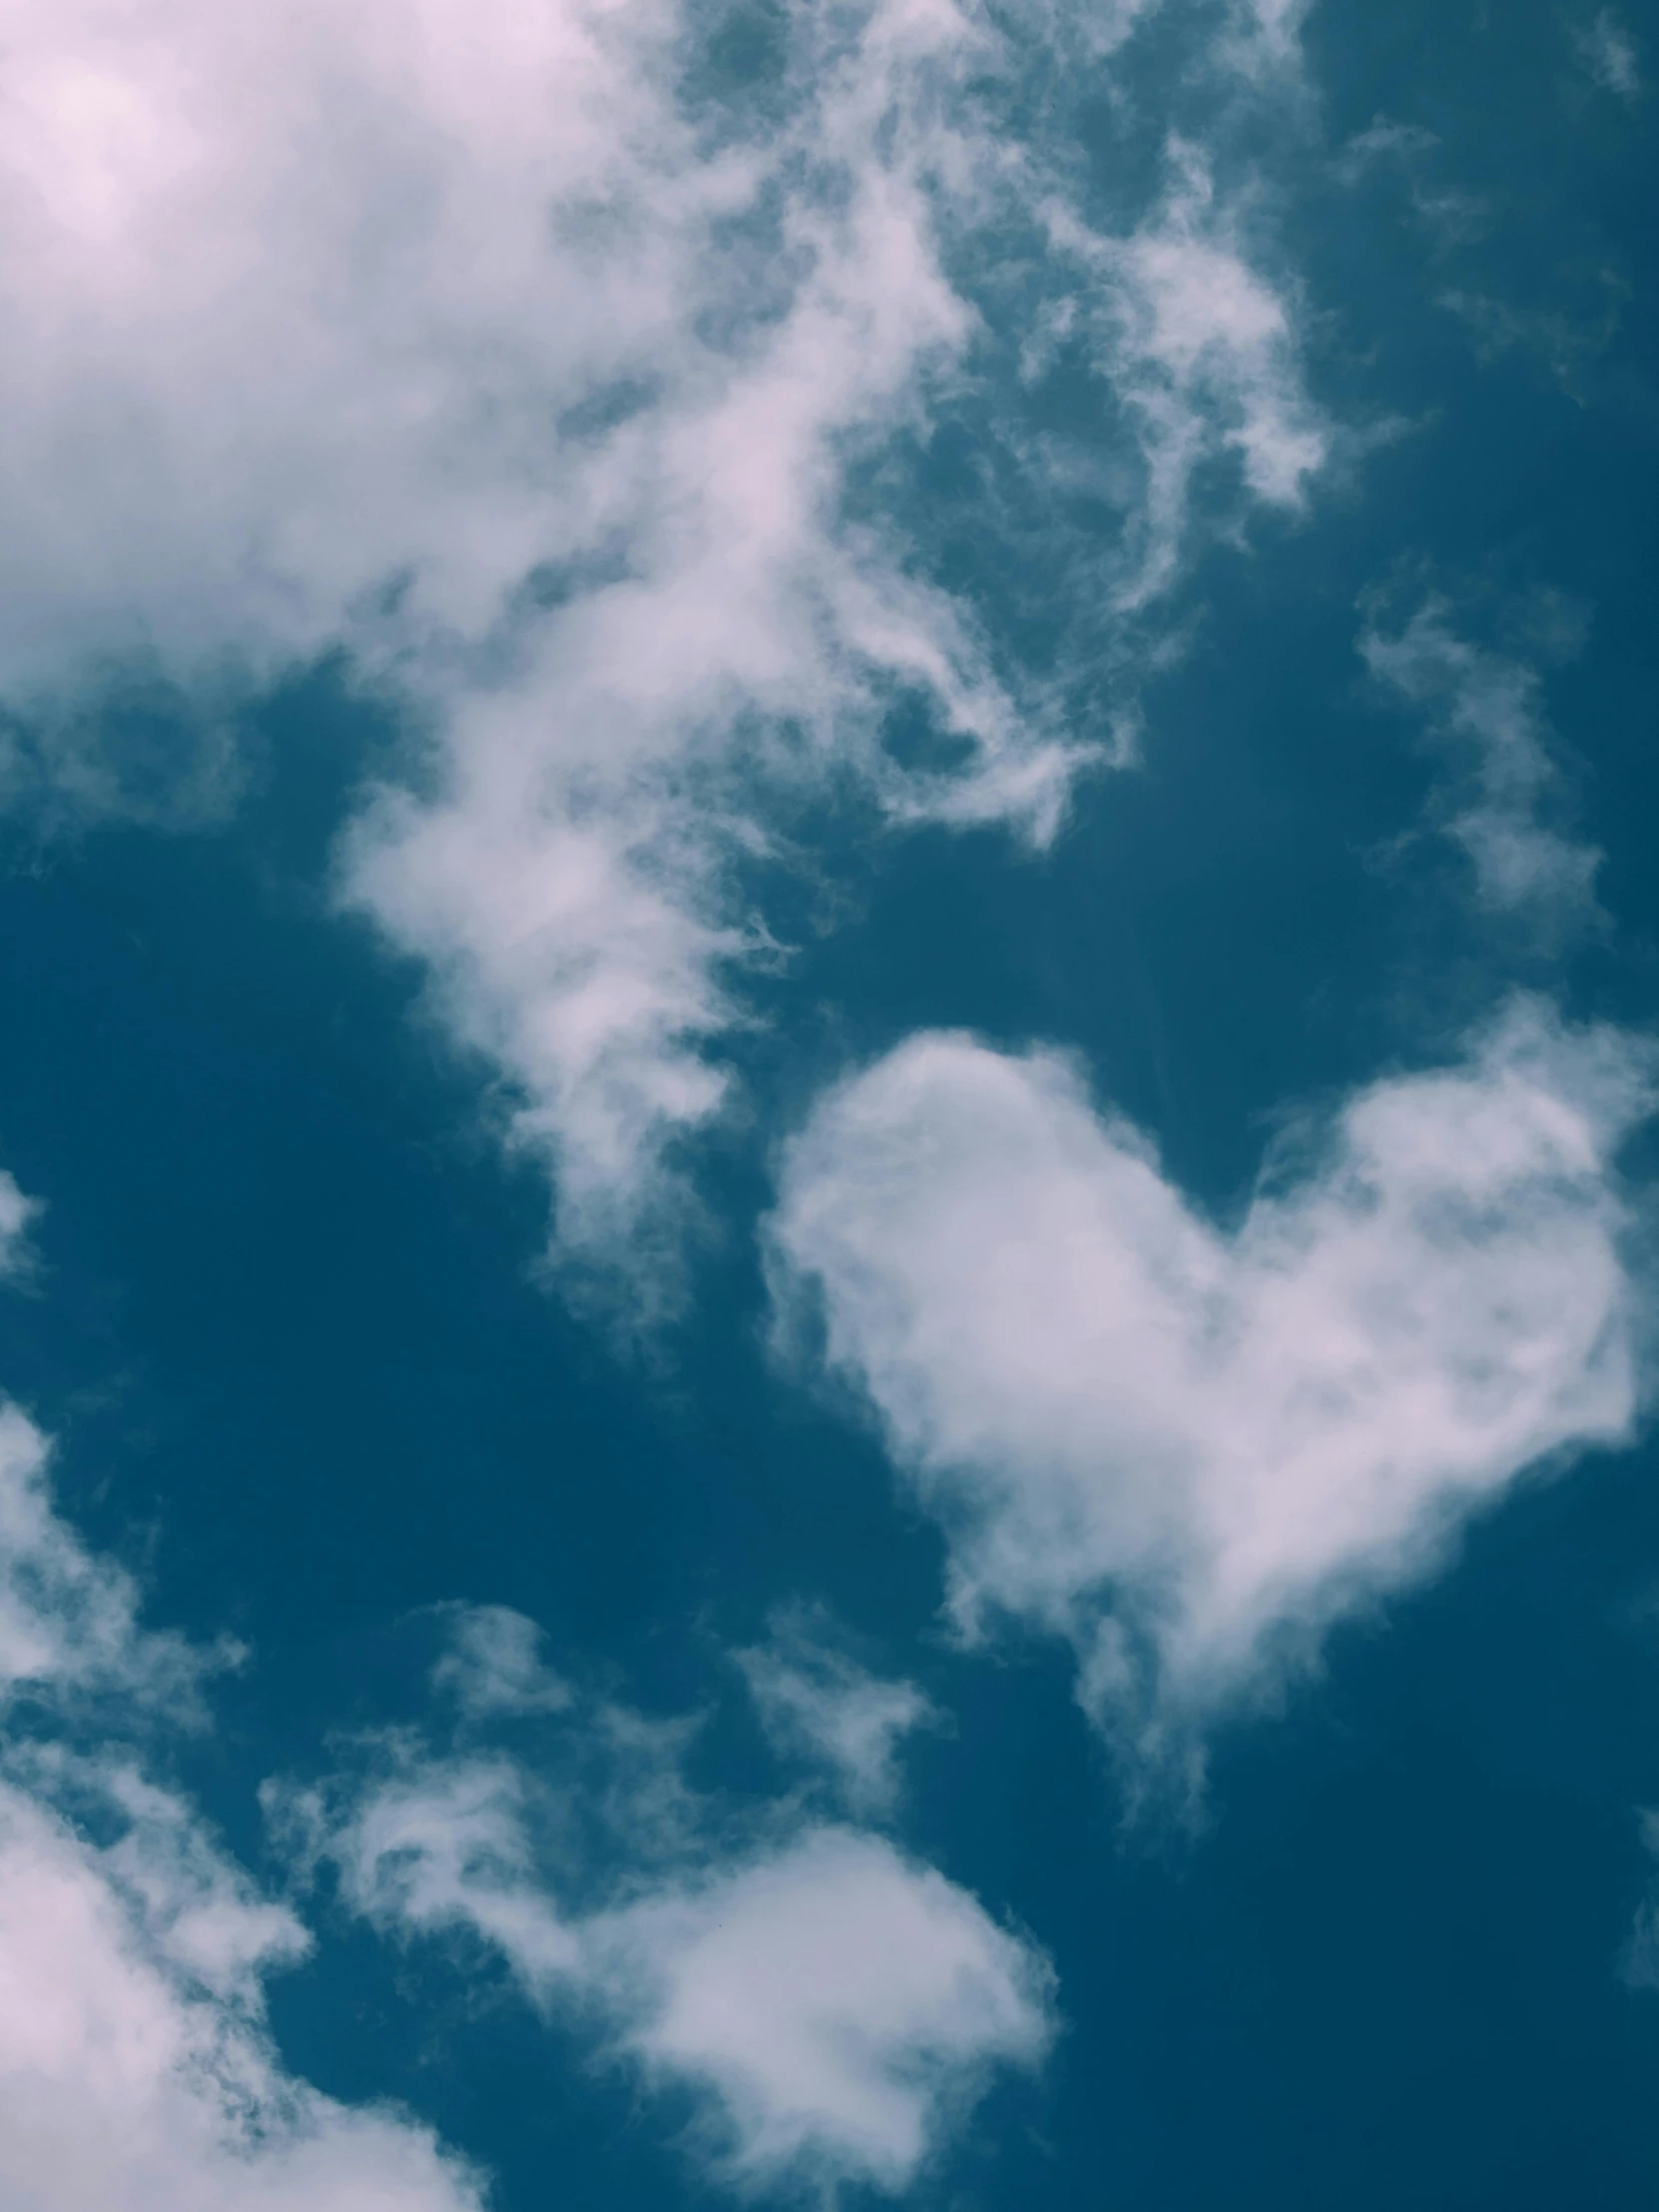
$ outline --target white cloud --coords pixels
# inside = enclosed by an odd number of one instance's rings
[[[1488,910],[1519,916],[1552,943],[1601,919],[1593,888],[1600,852],[1547,824],[1546,814],[1560,808],[1559,773],[1552,759],[1537,675],[1521,661],[1471,645],[1455,634],[1445,602],[1429,597],[1392,636],[1371,620],[1360,645],[1371,672],[1405,700],[1428,711],[1437,741],[1450,758],[1455,780],[1439,812],[1445,832],[1462,845],[1473,867],[1477,897]]]
[[[1244,227],[1247,205],[1220,196],[1202,149],[1175,139],[1169,147],[1171,182],[1163,199],[1131,234],[1118,239],[1088,231],[1064,204],[1050,207],[1048,222],[1053,249],[1088,271],[1092,283],[1084,298],[1068,300],[1031,352],[1033,367],[1055,341],[1085,331],[1095,363],[1128,414],[1140,446],[1144,474],[1125,538],[1126,569],[1113,594],[1124,615],[1144,610],[1171,586],[1192,537],[1195,477],[1222,457],[1232,455],[1252,498],[1270,507],[1294,512],[1331,451],[1331,431],[1308,396],[1302,372],[1293,301],[1253,261]]]
[[[1622,1977],[1630,1988],[1648,1992],[1659,1991],[1659,1888],[1653,1889],[1637,1911],[1620,1962]],[[1651,1858],[1659,1863],[1659,1812],[1649,1808],[1639,1815],[1641,1839]]]
[[[1224,11],[1218,58],[1231,69],[1254,75],[1266,64],[1281,65],[1298,58],[1298,36],[1310,0],[1230,0]],[[1076,28],[1094,53],[1112,53],[1145,22],[1161,13],[1166,0],[1106,0],[1104,5],[1082,12]]]
[[[29,1238],[30,1227],[40,1210],[39,1204],[25,1195],[10,1174],[0,1170],[0,1280],[10,1277],[14,1279],[27,1273],[31,1257]]]
[[[894,2193],[908,2185],[949,2124],[996,2067],[1035,2065],[1049,2042],[1049,1975],[1030,1949],[994,1924],[972,1898],[935,1871],[908,1863],[884,1838],[833,1827],[807,1829],[780,1851],[632,1905],[589,1931],[590,1951],[626,2022],[620,2040],[653,2074],[708,2083],[723,2107],[713,2137],[736,2178],[859,2179]]]
[[[697,2147],[726,2182],[833,2191],[842,2181],[901,2191],[956,2129],[994,2071],[1037,2064],[1051,2036],[1052,1971],[1030,1944],[999,1927],[967,1892],[873,1833],[810,1815],[794,1797],[734,1815],[688,1791],[679,1774],[688,1731],[586,1703],[557,1717],[534,1757],[477,1749],[435,1753],[409,1735],[367,1745],[368,1768],[314,1789],[270,1792],[275,1828],[298,1862],[333,1861],[343,1902],[388,1934],[488,1945],[543,2013],[566,2015],[649,2082],[691,2091],[698,2101]]]
[[[1485,201],[1461,189],[1428,183],[1423,173],[1442,146],[1436,135],[1423,127],[1397,123],[1379,115],[1369,128],[1348,141],[1334,167],[1339,181],[1352,187],[1379,163],[1395,163],[1403,178],[1412,210],[1429,232],[1438,250],[1443,253],[1476,239],[1488,225],[1489,211]],[[1442,295],[1440,304],[1451,304],[1452,295]]]
[[[9,10],[2,210],[14,344],[7,357],[7,520],[0,661],[9,689],[62,680],[66,656],[149,645],[176,675],[232,649],[269,663],[330,643],[365,596],[412,567],[410,624],[476,638],[546,544],[548,441],[533,418],[566,387],[603,379],[670,305],[642,296],[637,256],[617,299],[548,282],[546,205],[561,188],[638,187],[648,154],[627,169],[632,127],[660,126],[665,163],[684,153],[646,67],[664,25],[647,9],[631,30],[596,11],[373,0],[221,10],[206,0],[70,0]],[[686,209],[677,199],[651,227],[657,248]]]
[[[804,1755],[828,1767],[851,1813],[867,1816],[890,1811],[898,1795],[897,1753],[902,1739],[918,1727],[938,1725],[942,1716],[915,1683],[875,1677],[848,1654],[823,1611],[793,1606],[775,1615],[770,1642],[736,1654],[766,1729],[780,1751]]]
[[[1351,184],[1359,180],[1374,163],[1393,157],[1406,164],[1435,150],[1441,143],[1436,134],[1421,126],[1400,124],[1379,114],[1368,128],[1348,141],[1337,163],[1337,173],[1343,182]]]
[[[262,1976],[301,1955],[310,1940],[287,1909],[261,1897],[190,1805],[148,1775],[141,1745],[178,1718],[205,1664],[178,1641],[140,1628],[130,1579],[87,1552],[52,1509],[44,1487],[45,1443],[23,1414],[0,1409],[0,1691],[6,1725],[0,1760],[0,2196],[10,2212],[480,2212],[478,2183],[420,2127],[389,2112],[350,2109],[285,2072],[265,2026]]]
[[[540,1628],[520,1613],[503,1606],[450,1607],[451,1629],[449,1644],[432,1671],[433,1686],[449,1694],[468,1716],[565,1711],[572,1701],[571,1689],[542,1661]]]
[[[998,268],[1008,225],[1029,233],[1071,159],[1010,138],[996,89],[1049,59],[1039,10],[997,35],[968,0],[887,0],[786,11],[782,67],[762,90],[697,104],[698,23],[677,4],[493,0],[17,0],[0,107],[0,246],[9,343],[0,376],[0,693],[18,712],[0,784],[56,779],[83,808],[169,814],[154,775],[100,750],[89,695],[184,745],[172,810],[212,809],[236,776],[222,728],[240,685],[343,644],[360,672],[412,701],[433,739],[427,777],[368,809],[347,848],[343,892],[428,968],[445,1023],[504,1082],[514,1136],[553,1171],[564,1249],[602,1260],[630,1245],[659,1296],[691,1204],[675,1156],[728,1095],[713,1046],[741,1020],[745,965],[777,950],[737,880],[810,801],[851,793],[894,822],[1004,823],[1041,842],[1104,732],[1058,733],[1042,682],[993,651],[967,602],[938,588],[905,526],[850,496],[889,441],[972,381],[987,310],[963,271]],[[1254,499],[1293,505],[1325,439],[1299,388],[1286,303],[1250,265],[1196,155],[1152,227],[1113,245],[1074,227],[1054,269],[1031,257],[1041,292],[1075,294],[1148,453],[1147,516],[1130,516],[1141,603],[1173,574],[1194,470],[1208,453],[1235,451]],[[893,706],[912,708],[940,737],[939,767],[901,767],[881,738]],[[1296,10],[1264,0],[1241,14],[1282,44]]]
[[[1251,0],[1252,13],[1263,36],[1277,50],[1287,51],[1292,47],[1305,17],[1309,11],[1311,0]]]
[[[996,2068],[1035,2065],[1049,2041],[1049,1973],[1041,1959],[938,1872],[911,1864],[887,1839],[839,1826],[806,1825],[780,1844],[633,1881],[630,1902],[583,1919],[567,1915],[534,1861],[522,1770],[505,1761],[427,1764],[369,1794],[332,1841],[349,1903],[389,1933],[464,1934],[492,1946],[543,2010],[567,2003],[606,2020],[606,2045],[654,2080],[704,2092],[701,2143],[724,2179],[781,2183],[862,2181],[895,2192],[908,2184]]]
[[[544,2003],[577,1975],[581,1962],[579,1937],[539,1884],[525,1813],[529,1785],[516,1763],[504,1757],[427,1762],[404,1755],[394,1776],[369,1791],[341,1828],[334,1825],[321,1797],[270,1795],[278,1829],[304,1838],[308,1856],[330,1855],[339,1864],[344,1894],[353,1908],[383,1927],[429,1935],[464,1928],[500,1949],[536,2000]]]
[[[1234,65],[1245,77],[1253,76],[1301,91],[1303,56],[1301,32],[1313,0],[1241,0],[1236,9],[1237,27],[1233,33]]]
[[[0,468],[0,686],[38,722],[79,727],[53,695],[66,679],[137,657],[162,682],[224,683],[227,662],[265,675],[339,642],[411,691],[440,732],[435,798],[386,797],[353,841],[348,887],[399,945],[430,959],[444,1012],[524,1100],[517,1135],[558,1167],[563,1235],[580,1247],[627,1235],[672,1138],[708,1119],[724,1089],[699,1048],[734,1018],[720,973],[755,941],[725,882],[733,854],[754,844],[758,789],[790,796],[849,777],[899,814],[1053,829],[1078,752],[1022,719],[957,607],[910,570],[904,545],[840,515],[848,459],[914,410],[974,324],[940,269],[934,203],[973,198],[996,148],[975,134],[965,77],[994,59],[986,32],[945,0],[882,0],[850,20],[826,9],[800,19],[782,119],[693,116],[676,97],[692,31],[678,9],[400,0],[222,9],[205,0],[75,0],[14,10],[0,152],[0,239],[10,273]],[[875,736],[897,694],[920,699],[964,755],[950,775],[901,774]]]
[[[115,1865],[30,1796],[0,1783],[0,2193],[15,2212],[477,2212],[480,2193],[457,2164],[444,2158],[427,2132],[393,2115],[345,2108],[281,2072],[261,2021],[256,1970],[292,1954],[290,1933],[271,1908],[252,1905],[229,1878],[206,1906],[214,1925],[191,1928],[195,1948],[171,1955],[152,1934],[159,1897],[136,1894]]]
[[[49,1448],[42,1433],[17,1406],[0,1401],[0,1699],[31,1687],[61,1698],[65,1693],[109,1694],[188,1718],[202,1674],[217,1658],[192,1649],[176,1636],[138,1630],[136,1589],[120,1566],[90,1554],[52,1508],[47,1483]]]
[[[1610,9],[1602,9],[1591,24],[1574,35],[1581,64],[1599,86],[1629,101],[1638,97],[1643,88],[1636,48],[1630,33]]]
[[[786,1311],[821,1313],[828,1366],[868,1393],[896,1461],[946,1530],[953,1615],[970,1634],[1005,1612],[1072,1639],[1089,1710],[1150,1756],[1163,1741],[1187,1754],[1192,1730],[1228,1701],[1271,1687],[1337,1614],[1428,1571],[1458,1521],[1528,1468],[1578,1447],[1625,1442],[1637,1413],[1636,1320],[1611,1153],[1650,1100],[1646,1051],[1616,1031],[1564,1029],[1544,1007],[1522,1000],[1454,1066],[1381,1080],[1349,1100],[1331,1126],[1288,1138],[1235,1229],[1206,1221],[1167,1179],[1141,1133],[1092,1107],[1071,1064],[1051,1053],[1005,1054],[960,1036],[918,1036],[826,1098],[787,1155],[772,1233],[775,1279]]]
[[[892,2],[871,12],[848,46],[820,57],[816,90],[761,164],[762,184],[783,196],[765,245],[765,283],[739,255],[688,267],[681,323],[654,332],[639,369],[658,397],[608,439],[581,545],[625,549],[620,572],[546,615],[519,665],[495,692],[455,711],[447,795],[435,806],[392,805],[372,819],[352,869],[357,890],[397,940],[429,958],[455,1030],[504,1070],[525,1102],[514,1130],[555,1167],[562,1238],[578,1248],[608,1248],[640,1233],[642,1208],[664,1203],[664,1151],[719,1110],[726,1088],[703,1048],[738,1018],[727,984],[767,936],[732,900],[733,860],[768,843],[767,817],[826,781],[860,781],[894,816],[1022,823],[1040,839],[1052,830],[1078,751],[1024,724],[959,610],[908,570],[902,545],[841,520],[845,459],[920,407],[929,378],[962,350],[974,322],[939,267],[934,200],[984,190],[991,153],[955,122],[961,74],[987,59],[985,36],[961,13]],[[878,743],[885,710],[906,693],[965,749],[965,768],[947,777],[901,775]],[[740,330],[717,351],[694,333],[713,314]]]

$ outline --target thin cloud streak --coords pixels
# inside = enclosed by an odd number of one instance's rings
[[[1473,645],[1456,633],[1449,603],[1431,595],[1394,631],[1384,625],[1374,608],[1361,640],[1361,652],[1373,676],[1398,699],[1424,712],[1430,736],[1450,771],[1430,813],[1438,828],[1464,850],[1473,872],[1476,900],[1489,916],[1516,919],[1551,951],[1606,923],[1593,886],[1602,855],[1561,826],[1566,807],[1535,671],[1522,660]]]

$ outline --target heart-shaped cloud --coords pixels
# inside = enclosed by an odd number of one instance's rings
[[[998,1609],[1070,1636],[1079,1651],[1084,1701],[1103,1723],[1183,1739],[1224,1701],[1273,1681],[1341,1608],[1424,1572],[1462,1512],[1566,1447],[1626,1439],[1638,1407],[1632,1285],[1620,1248],[1626,1214],[1610,1172],[1611,1152],[1649,1097],[1642,1050],[1611,1031],[1568,1031],[1537,1003],[1518,1001],[1457,1067],[1380,1081],[1350,1100],[1331,1126],[1283,1139],[1245,1216],[1231,1231],[1203,1218],[1163,1175],[1150,1144],[1124,1121],[1096,1113],[1074,1066],[1054,1053],[1002,1054],[964,1035],[921,1034],[826,1098],[787,1156],[772,1236],[774,1280],[785,1314],[821,1309],[826,1362],[868,1394],[893,1452],[949,1535],[952,1612],[971,1633]]]

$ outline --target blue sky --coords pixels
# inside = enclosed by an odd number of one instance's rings
[[[27,2212],[588,2212],[725,2205],[1034,2208],[1646,2207],[1659,2180],[1659,1501],[1652,1456],[1659,908],[1655,895],[1653,10],[1125,0],[1088,10],[901,0],[826,5],[20,0],[9,13],[0,215],[9,342],[0,364],[0,2197]]]

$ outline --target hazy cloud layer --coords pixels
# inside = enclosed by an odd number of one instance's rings
[[[1209,1222],[1170,1184],[1143,1134],[1092,1105],[1071,1063],[1051,1053],[1003,1054],[963,1036],[918,1036],[827,1097],[787,1155],[772,1243],[785,1310],[822,1319],[824,1359],[868,1397],[901,1467],[949,1536],[951,1611],[970,1634],[1008,1613],[1073,1640],[1085,1705],[1148,1754],[1311,1653],[1333,1616],[1424,1572],[1459,1519],[1525,1470],[1569,1448],[1626,1441],[1637,1410],[1635,1290],[1620,1253],[1625,1214],[1610,1161],[1622,1134],[1650,1103],[1647,1054],[1616,1031],[1565,1029],[1545,1007],[1520,1001],[1453,1066],[1382,1079],[1283,1141],[1237,1226]]]

